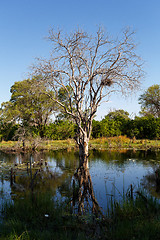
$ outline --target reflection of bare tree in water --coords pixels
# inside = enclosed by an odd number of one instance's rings
[[[86,162],[82,164],[80,164],[79,168],[77,168],[76,172],[74,175],[75,179],[78,180],[78,188],[77,197],[74,189],[73,192],[73,207],[75,207],[75,202],[77,198],[78,201],[78,214],[81,215],[85,213],[87,208],[88,209],[90,208],[92,211],[96,216],[103,215],[98,203],[96,199],[94,194],[92,181],[91,178],[88,167],[88,163]],[[75,180],[73,180],[73,188],[75,189]]]
[[[57,187],[62,188],[60,192],[63,196],[64,190],[70,198],[72,195],[72,187],[71,180],[72,176],[72,172],[70,176],[69,181],[65,179],[68,175],[65,171],[65,167],[61,164],[57,163],[58,167],[63,171],[60,174],[52,171],[42,155],[21,155],[18,160],[14,169],[11,169],[11,185],[13,193],[21,191],[30,191],[35,193],[41,189],[41,191],[52,191],[55,195],[55,190]],[[72,205],[76,212],[80,215],[93,212],[97,216],[103,216],[101,209],[94,195],[93,186],[90,173],[88,167],[88,159],[84,159],[79,165],[74,175],[73,186],[73,194]],[[67,183],[65,187],[66,181]]]

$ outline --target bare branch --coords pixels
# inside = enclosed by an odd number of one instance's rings
[[[50,30],[48,39],[52,44],[52,52],[51,57],[47,60],[39,59],[37,65],[33,66],[33,74],[42,76],[42,81],[45,81],[49,88],[53,88],[55,95],[52,100],[59,104],[62,109],[74,119],[79,129],[79,133],[84,140],[84,135],[90,136],[92,123],[93,118],[102,100],[114,92],[120,92],[123,94],[129,94],[138,88],[143,75],[143,63],[140,57],[136,53],[136,45],[133,38],[135,33],[128,29],[124,30],[120,37],[112,40],[100,27],[94,37],[83,31],[78,29],[70,34],[65,34],[59,30],[57,32],[52,29]],[[58,99],[59,89],[64,89],[68,100],[68,105],[65,104]],[[71,90],[67,90],[69,86]]]

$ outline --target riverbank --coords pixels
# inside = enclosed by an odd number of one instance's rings
[[[102,150],[107,150],[111,149],[119,150],[123,149],[140,150],[160,150],[160,140],[156,140],[142,139],[138,140],[134,138],[132,139],[128,138],[124,136],[118,136],[116,137],[102,138],[94,139],[90,140],[90,147],[91,149]]]
[[[89,149],[102,150],[121,150],[125,149],[142,150],[160,150],[160,140],[150,140],[144,139],[140,140],[134,139],[130,139],[124,136],[120,136],[116,137],[102,138],[95,139],[91,139],[89,142]],[[77,150],[77,145],[73,139],[68,139],[66,140],[40,140],[38,143],[34,140],[30,141],[26,141],[25,146],[25,148],[23,147],[22,142],[12,141],[4,141],[0,142],[0,150],[5,152],[9,152],[36,151],[43,151],[58,150],[69,149],[67,150],[73,149]]]

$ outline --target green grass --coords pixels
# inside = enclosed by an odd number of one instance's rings
[[[75,141],[70,139],[66,139],[68,140],[43,140],[38,143],[37,146],[36,150],[38,151],[45,150],[55,150],[66,149],[70,149],[75,148]],[[0,150],[5,151],[22,151],[22,142],[12,141],[3,141],[1,142],[0,143]],[[25,150],[28,151],[32,150],[33,146],[34,146],[34,142],[30,141],[26,141],[26,146]]]
[[[21,198],[15,200],[14,203],[7,203],[3,206],[3,210],[2,215],[3,213],[4,218],[3,222],[0,227],[1,231],[0,233],[1,239],[61,239],[72,239],[72,237],[77,235],[76,230],[75,222],[72,215],[69,215],[65,207],[62,203],[60,204],[54,201],[49,194],[44,194],[34,195],[30,194],[25,196],[21,200]]]
[[[134,239],[139,240],[160,239],[160,205],[156,200],[141,193],[138,193],[134,199],[128,198],[124,199],[122,203],[112,202],[112,208],[110,205],[110,211],[106,214],[104,218],[98,218],[93,215],[80,216],[70,213],[70,207],[65,203],[56,203],[49,194],[30,195],[25,195],[23,199],[19,198],[14,201],[14,203],[5,203],[3,206],[3,221],[0,225],[0,239],[12,239],[16,240],[20,239],[23,240],[36,239],[40,240],[47,239],[60,239],[75,240],[86,239],[127,240]]]
[[[90,148],[93,149],[101,150],[116,149],[133,149],[148,150],[146,149],[159,150],[160,148],[160,140],[150,140],[144,139],[138,140],[134,139],[130,139],[125,136],[119,136],[115,137],[111,137],[105,138],[106,137],[95,139],[90,140]]]
[[[135,239],[139,240],[148,239],[160,239],[159,237],[160,231],[160,206],[157,202],[157,201],[152,198],[147,198],[142,195],[143,196],[138,196],[133,200],[126,201],[125,200],[121,207],[118,203],[118,205],[116,205],[114,213],[112,216],[112,221],[113,221],[111,225],[112,226],[111,235],[111,239],[124,239],[122,240]]]
[[[101,150],[116,149],[120,150],[121,149],[136,149],[145,150],[149,149],[154,150],[160,150],[160,140],[150,140],[144,139],[138,140],[134,139],[130,139],[125,136],[118,136],[116,137],[112,137],[104,138],[106,137],[95,139],[91,139],[89,142],[89,148],[92,149]],[[36,150],[39,151],[44,150],[48,151],[48,150],[75,149],[77,148],[75,141],[72,139],[69,139],[65,140],[41,140],[37,146]],[[0,142],[0,150],[7,151],[21,151],[22,149],[22,143],[14,141],[9,141],[7,142],[4,141]],[[30,151],[33,147],[34,143],[31,142],[33,141],[30,141],[26,142],[26,150]]]

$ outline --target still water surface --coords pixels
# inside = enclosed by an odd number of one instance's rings
[[[72,197],[73,191],[73,177],[78,167],[79,167],[78,154],[71,151],[56,151],[52,152],[27,154],[7,154],[0,152],[0,203],[6,199],[12,199],[20,190],[15,189],[15,187],[11,186],[10,179],[10,170],[12,167],[16,171],[17,167],[22,169],[16,172],[17,176],[15,180],[16,184],[22,185],[25,190],[29,188],[30,184],[24,179],[31,174],[26,169],[27,163],[31,163],[32,171],[32,178],[34,178],[35,184],[35,190],[40,192],[45,191],[51,191],[54,197],[62,200],[68,197]],[[90,152],[89,163],[89,174],[91,178],[94,195],[100,207],[106,210],[107,206],[111,199],[114,200],[120,201],[130,188],[131,184],[132,184],[134,192],[139,188],[145,189],[149,185],[147,181],[147,176],[152,175],[158,167],[160,162],[160,152],[142,151],[128,151],[119,152],[115,151],[94,151]],[[40,161],[44,165],[41,167],[43,174],[40,178],[37,178],[38,175],[34,169],[38,168]]]

